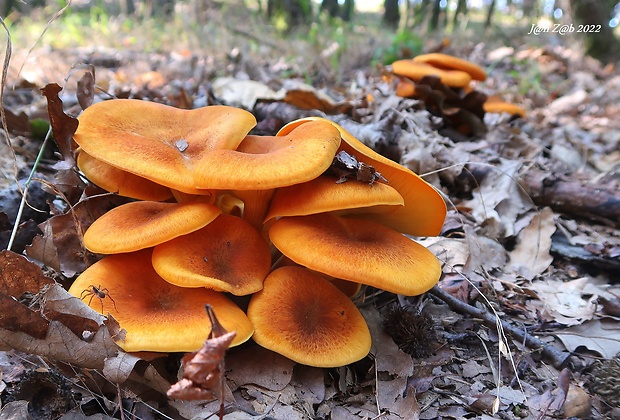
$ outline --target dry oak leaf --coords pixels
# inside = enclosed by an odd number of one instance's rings
[[[183,358],[184,371],[182,379],[171,387],[167,393],[168,397],[176,399],[191,400],[206,400],[214,398],[214,393],[220,383],[221,376],[223,373],[221,368],[225,353],[236,334],[234,331],[217,337],[206,340],[203,346],[196,352],[188,354]]]

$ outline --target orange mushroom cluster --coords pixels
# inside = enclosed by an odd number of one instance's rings
[[[441,270],[438,261],[428,250],[402,234],[429,236],[438,235],[447,212],[443,199],[430,185],[406,168],[372,151],[335,123],[319,118],[306,118],[289,123],[274,136],[249,135],[255,123],[252,113],[219,105],[187,111],[139,100],[108,100],[84,110],[74,138],[78,146],[78,167],[92,182],[109,191],[136,199],[113,209],[95,221],[84,234],[84,245],[92,252],[108,255],[81,273],[69,290],[74,296],[83,297],[85,289],[101,292],[86,302],[95,310],[112,314],[126,331],[126,338],[118,343],[125,351],[196,351],[211,329],[202,307],[209,302],[226,330],[238,332],[232,345],[241,344],[253,335],[257,343],[301,363],[316,366],[341,366],[363,358],[370,349],[370,334],[363,318],[348,296],[351,285],[366,284],[395,293],[413,295],[424,293],[438,281]],[[234,303],[237,296],[251,295],[246,313]]]
[[[424,100],[429,96],[421,85],[428,85],[433,79],[437,79],[443,84],[452,90],[453,95],[448,94],[447,105],[462,107],[473,101],[467,97],[474,90],[471,86],[471,81],[485,81],[487,76],[485,71],[479,66],[466,60],[443,53],[429,53],[417,56],[412,59],[399,60],[391,64],[391,72],[399,77],[396,92],[398,96],[420,98]],[[482,111],[493,113],[507,113],[521,117],[525,117],[525,110],[517,105],[505,102],[495,97],[489,98],[485,97],[482,106]]]

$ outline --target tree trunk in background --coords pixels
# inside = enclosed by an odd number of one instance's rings
[[[387,26],[396,29],[398,28],[400,21],[400,17],[399,0],[384,0],[384,10],[383,23]]]
[[[285,15],[289,30],[290,29],[296,26],[310,22],[312,18],[312,9],[311,0],[268,0],[267,5],[267,15],[270,19],[280,15]]]
[[[330,17],[334,18],[338,16],[339,12],[339,5],[338,0],[322,0],[320,8],[320,12],[326,12],[328,13]]]
[[[468,11],[467,4],[467,0],[458,0],[458,2],[454,13],[453,20],[453,27],[455,28],[458,26],[459,22],[459,15],[462,15],[464,19],[465,18],[467,17]]]
[[[429,26],[430,30],[435,30],[438,28],[441,9],[441,0],[434,0],[431,19],[430,21],[430,25]]]
[[[617,1],[615,0],[570,0],[570,13],[572,20],[574,26],[581,25],[590,25],[596,32],[589,32],[583,31],[580,35],[584,37],[584,41],[587,53],[593,57],[604,62],[611,62],[620,60],[620,42],[613,32],[608,23],[611,18],[611,13]]]
[[[492,22],[492,19],[494,11],[496,4],[496,0],[492,0],[489,6],[489,7],[484,27],[484,31],[486,32],[490,26]]]
[[[329,14],[330,17],[334,18],[339,17],[346,22],[350,21],[353,15],[355,6],[354,0],[344,0],[343,4],[340,4],[338,0],[322,0],[320,8],[321,13],[325,12]]]
[[[524,18],[526,18],[533,21],[539,18],[540,14],[540,10],[538,2],[535,0],[523,0],[522,9]]]
[[[121,14],[127,16],[134,15],[136,11],[135,5],[133,0],[121,0],[120,2],[120,6]]]
[[[422,23],[427,17],[428,13],[431,8],[431,2],[434,0],[422,0],[418,6],[414,6],[412,0],[409,0],[408,3],[410,11],[408,12],[411,16],[413,21],[411,26],[414,27]],[[406,26],[409,27],[409,25]]]
[[[352,18],[354,13],[355,7],[355,1],[353,0],[345,0],[340,13],[340,17],[344,20],[343,21],[347,22],[351,21]]]

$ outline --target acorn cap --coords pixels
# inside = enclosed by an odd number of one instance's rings
[[[190,289],[177,287],[163,280],[153,269],[151,263],[151,249],[133,253],[112,255],[105,258],[92,265],[77,278],[69,290],[72,295],[81,298],[85,290],[89,290],[93,285],[107,293],[104,298],[82,299],[94,310],[105,314],[110,313],[126,332],[125,340],[116,343],[127,352],[145,351],[162,352],[187,352],[194,351],[201,347],[211,331],[211,325],[204,309],[204,304],[210,304],[223,327],[227,330],[237,332],[232,345],[238,345],[248,340],[253,332],[253,327],[243,311],[222,294],[208,289]]]
[[[306,216],[284,217],[274,222],[269,229],[269,237],[276,248],[296,263],[333,277],[365,284],[398,294],[409,295],[419,295],[431,289],[438,282],[441,272],[441,267],[436,257],[426,248],[401,234],[371,221],[340,217],[327,213]]]
[[[358,161],[374,167],[388,181],[388,185],[397,190],[404,200],[404,204],[388,214],[357,216],[367,218],[382,224],[400,232],[416,236],[435,236],[440,233],[446,214],[446,205],[442,197],[431,185],[407,168],[377,153],[362,143],[336,123],[317,117],[308,117],[290,123],[283,127],[277,135],[284,135],[300,125],[304,125],[311,121],[321,120],[329,122],[340,131],[343,140],[339,149],[355,156]]]
[[[371,346],[371,337],[367,324],[357,308],[346,295],[324,278],[302,267],[286,266],[275,270],[266,278],[263,290],[253,295],[248,306],[248,316],[255,327],[254,340],[260,345],[302,364],[318,367],[334,367],[343,366],[359,360],[367,355]]]
[[[265,278],[269,273],[271,265],[271,253],[268,245],[255,228],[246,221],[238,217],[222,214],[204,228],[161,244],[154,248],[152,262],[155,269],[165,280],[178,286],[191,288],[204,287],[220,291],[226,291],[238,296],[251,294],[261,289]]]
[[[180,109],[152,102],[128,99],[115,99],[101,102],[88,107],[79,117],[79,126],[73,137],[77,144],[88,154],[115,167],[176,190],[191,194],[197,194],[194,184],[194,171],[200,168],[202,158],[217,149],[236,149],[245,136],[257,124],[253,114],[241,109],[224,106],[210,106],[189,110]]]
[[[109,211],[93,222],[84,235],[84,243],[87,249],[95,253],[110,254],[135,251],[154,246],[202,228],[212,222],[221,212],[219,208],[212,204],[200,202],[171,203],[150,201],[137,201],[124,204]]]
[[[199,188],[227,190],[266,190],[305,182],[317,177],[329,167],[340,144],[340,133],[329,124],[323,121],[313,121],[312,124],[305,124],[297,129],[292,129],[285,135],[274,137],[249,135],[244,139],[236,150],[215,150],[202,158],[200,167],[196,167],[195,185]]]

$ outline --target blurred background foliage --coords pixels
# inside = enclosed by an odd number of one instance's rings
[[[620,3],[616,0],[219,0],[73,0],[61,19],[65,25],[66,35],[61,35],[59,41],[65,37],[88,38],[80,28],[87,26],[98,28],[103,33],[117,34],[128,33],[138,25],[150,25],[154,31],[160,30],[163,39],[154,42],[155,47],[167,40],[165,32],[175,23],[186,30],[200,31],[210,24],[210,11],[215,9],[222,11],[233,8],[238,12],[244,9],[249,19],[264,21],[283,36],[317,37],[322,36],[337,38],[339,34],[357,31],[367,35],[370,45],[376,44],[375,59],[386,63],[419,53],[422,47],[422,39],[430,37],[475,35],[475,41],[498,40],[507,45],[515,44],[514,34],[527,35],[534,26],[544,35],[569,38],[580,43],[588,54],[604,62],[614,62],[620,58],[620,44],[618,38],[618,25],[620,17]],[[67,4],[61,0],[0,0],[0,12],[7,24],[27,26],[38,13],[53,14]],[[554,25],[564,25],[568,33],[560,34],[554,30]],[[578,25],[590,25],[590,31],[578,33]],[[243,32],[244,28],[237,23],[234,29]],[[125,44],[131,44],[131,39],[124,39]],[[183,35],[177,32],[169,37]]]

